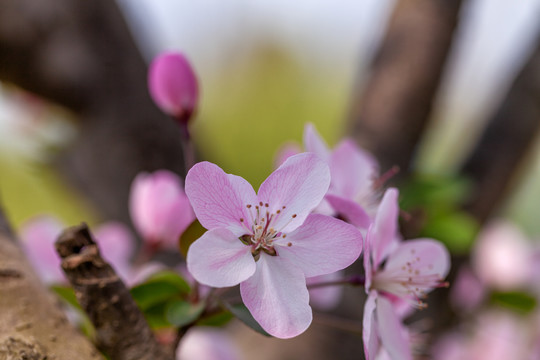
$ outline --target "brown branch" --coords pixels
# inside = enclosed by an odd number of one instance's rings
[[[372,65],[370,77],[366,85],[355,98],[349,119],[349,130],[352,136],[365,148],[372,152],[379,160],[383,170],[397,164],[401,170],[399,177],[407,175],[413,155],[431,113],[432,103],[436,93],[452,41],[455,27],[457,23],[461,0],[399,0],[390,19],[385,36]]]
[[[11,231],[6,231],[8,222],[0,208],[0,275],[0,359],[19,359],[40,360],[45,359],[68,360],[78,359],[83,360],[97,360],[102,358],[96,348],[68,322],[55,297],[47,291],[30,266]]]
[[[132,298],[127,288],[111,266],[101,257],[97,245],[93,239],[87,226],[83,225],[67,228],[60,236],[56,243],[56,249],[62,259],[62,267],[74,289],[79,303],[88,315],[96,330],[98,347],[114,360],[157,360],[174,359],[173,354],[168,354],[157,342],[143,315]]]
[[[482,222],[488,219],[506,197],[511,186],[523,173],[521,168],[525,163],[540,129],[540,39],[536,45],[536,49],[513,83],[506,98],[494,114],[472,153],[463,165],[462,173],[472,179],[475,187],[466,208],[471,213]]]

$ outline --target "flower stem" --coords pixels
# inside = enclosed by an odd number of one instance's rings
[[[345,279],[323,282],[313,284],[309,284],[307,285],[308,289],[312,289],[329,286],[349,285],[358,286],[363,286],[365,283],[365,276],[361,275],[354,275]]]

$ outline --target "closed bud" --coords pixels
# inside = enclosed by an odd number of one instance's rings
[[[198,100],[198,83],[194,71],[185,56],[177,52],[166,52],[157,56],[150,65],[148,76],[148,83],[150,95],[156,104],[162,111],[180,121],[185,122],[189,121],[196,109]]]

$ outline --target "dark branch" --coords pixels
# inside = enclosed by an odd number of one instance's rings
[[[157,342],[143,315],[132,298],[127,288],[111,266],[102,258],[96,243],[93,239],[87,226],[82,225],[66,229],[56,242],[56,249],[62,260],[62,267],[74,289],[79,303],[88,315],[96,330],[98,347],[114,360],[157,360],[174,359],[173,355],[166,352]]]

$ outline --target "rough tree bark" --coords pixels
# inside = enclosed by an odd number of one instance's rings
[[[70,324],[59,306],[58,300],[49,293],[40,281],[23,254],[7,224],[7,220],[0,208],[0,360],[18,359],[39,360],[47,359],[64,360],[96,360],[103,358],[93,345]]]
[[[128,289],[110,265],[102,258],[97,245],[93,239],[87,226],[81,225],[67,229],[61,234],[56,243],[56,249],[62,260],[62,268],[74,289],[78,301],[89,317],[96,330],[96,338],[97,346],[113,360],[170,360],[175,358],[172,349],[168,354],[155,338],[143,315],[132,298]]]
[[[66,107],[74,112],[81,124],[80,136],[59,161],[59,166],[76,187],[87,195],[105,217],[129,222],[127,207],[130,182],[139,171],[168,168],[178,173],[183,174],[182,151],[179,138],[181,130],[154,106],[146,90],[146,66],[114,1],[102,0],[0,0],[0,80],[10,82]]]
[[[429,117],[435,95],[452,41],[462,0],[399,0],[388,25],[384,38],[372,65],[372,72],[366,85],[353,99],[353,105],[349,118],[349,132],[362,146],[373,153],[379,160],[383,170],[395,165],[400,167],[402,176],[407,173],[415,150]]]
[[[540,35],[534,52],[514,81],[505,99],[494,114],[472,153],[464,163],[461,172],[473,180],[474,188],[465,208],[481,222],[486,221],[497,209],[500,204],[506,197],[513,181],[517,180],[522,173],[519,168],[525,162],[540,128]]]

